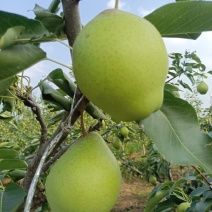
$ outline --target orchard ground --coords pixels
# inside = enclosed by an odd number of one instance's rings
[[[119,197],[112,211],[110,212],[140,212],[144,211],[144,209],[147,203],[148,199],[150,193],[154,187],[154,186],[145,179],[141,177],[142,176],[132,170],[124,174],[123,173],[123,178],[122,185]],[[191,169],[191,167],[180,167],[177,165],[172,164],[171,166],[170,164],[170,176],[175,182],[184,176],[185,178],[186,174],[185,176],[186,171],[192,170]],[[133,152],[127,156],[129,161],[133,159],[136,160],[140,160],[141,152],[137,151],[139,152]],[[130,146],[129,146],[127,146],[127,150],[129,151]],[[131,146],[131,147],[136,145],[135,143],[131,145]],[[168,178],[164,180],[164,181],[168,181]],[[157,186],[159,184],[158,180],[157,182]]]
[[[140,212],[144,210],[148,197],[149,194],[153,188],[153,186],[147,182],[143,181],[137,177],[133,177],[132,179],[123,179],[122,186],[119,198],[115,206],[112,211],[113,212],[125,212],[127,211]]]
[[[120,194],[118,199],[112,211],[110,212],[140,212],[144,211],[144,209],[148,200],[148,197],[150,193],[154,187],[153,185],[142,179],[141,180],[139,176],[135,176],[129,179],[123,176],[123,180]],[[170,170],[173,180],[176,181],[181,178],[182,178],[183,174],[186,170],[189,170],[189,167],[185,167],[182,169],[175,165],[172,165]]]

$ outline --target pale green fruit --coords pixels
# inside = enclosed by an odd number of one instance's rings
[[[201,82],[197,85],[197,91],[201,94],[203,95],[207,93],[208,89],[208,85],[203,81]]]
[[[102,12],[87,24],[81,31],[77,37],[73,46],[73,69],[77,84],[86,97],[103,110],[111,115],[112,119],[116,121],[127,121],[140,120],[145,118],[161,107],[163,100],[163,91],[168,69],[168,56],[161,36],[155,27],[148,21],[138,16],[127,12],[114,9],[110,9]]]
[[[121,175],[119,166],[116,159],[100,135],[96,132],[92,132],[80,139],[72,146],[67,151],[56,163],[52,168],[46,182],[46,195],[52,212],[109,212],[113,207],[119,195],[121,183]]]
[[[122,147],[122,142],[118,139],[116,140],[112,143],[112,144],[114,148],[118,150],[119,149]]]
[[[192,203],[186,202],[185,202],[181,203],[181,204],[177,206],[176,212],[185,212],[187,208],[189,208],[191,204]]]
[[[149,178],[149,183],[150,183],[155,186],[157,183],[157,181],[156,176],[155,178],[152,174]]]
[[[142,156],[141,159],[141,163],[143,164],[147,163],[147,157],[146,156]]]
[[[128,136],[129,132],[128,128],[126,127],[122,127],[120,130],[120,134],[125,138]]]

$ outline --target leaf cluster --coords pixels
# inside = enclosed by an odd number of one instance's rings
[[[204,79],[212,72],[208,71],[195,52],[185,52],[184,59],[182,54],[176,53],[170,54],[171,64],[164,92],[164,101],[160,110],[154,113],[150,117],[128,126],[130,130],[129,138],[123,139],[119,133],[120,125],[115,125],[111,122],[110,118],[83,96],[73,78],[64,74],[62,69],[53,70],[38,86],[41,90],[42,98],[45,102],[45,106],[39,106],[30,95],[32,90],[29,79],[26,87],[23,82],[24,74],[16,76],[42,60],[48,60],[46,53],[39,45],[44,42],[56,41],[60,42],[67,38],[64,28],[68,29],[73,20],[66,18],[66,12],[78,4],[71,4],[70,8],[65,4],[69,1],[62,1],[64,13],[58,15],[60,1],[53,0],[50,6],[46,9],[38,5],[34,7],[35,19],[30,19],[16,14],[0,11],[0,20],[1,24],[0,35],[0,74],[0,94],[3,107],[0,119],[8,121],[10,125],[3,123],[4,132],[11,133],[11,139],[20,136],[20,131],[24,134],[20,143],[15,139],[11,141],[2,134],[6,146],[2,148],[2,156],[10,154],[11,158],[1,158],[0,163],[3,167],[1,171],[1,181],[8,176],[14,181],[5,186],[2,182],[0,194],[1,202],[0,208],[6,210],[15,210],[21,203],[25,194],[22,189],[28,191],[31,182],[41,158],[45,156],[47,160],[43,167],[44,180],[50,165],[56,161],[60,155],[64,153],[70,143],[81,135],[82,119],[77,122],[78,118],[82,115],[82,111],[86,111],[85,127],[89,130],[99,130],[103,124],[103,120],[108,120],[109,126],[103,133],[105,140],[117,138],[122,140],[126,150],[130,155],[134,150],[130,147],[131,140],[141,142],[143,146],[135,151],[143,151],[142,155],[145,155],[145,142],[149,143],[151,138],[157,148],[156,152],[151,145],[148,150],[149,154],[145,168],[140,170],[132,164],[124,163],[129,169],[129,165],[139,172],[145,172],[147,177],[153,174],[159,179],[165,176],[171,162],[181,165],[198,165],[204,168],[207,173],[211,173],[212,168],[211,145],[211,138],[208,134],[210,130],[201,131],[195,110],[188,102],[180,98],[174,92],[180,89],[178,85],[191,91],[192,90],[186,79],[194,86],[199,78]],[[211,20],[212,2],[192,1],[185,1],[168,4],[157,9],[145,17],[149,21],[157,28],[163,37],[172,37],[192,39],[197,39],[203,31],[212,31]],[[13,108],[21,102],[30,108],[33,116],[27,115],[27,121],[13,119],[19,113]],[[19,161],[22,165],[28,163],[27,171],[24,177],[23,188],[16,184],[17,180],[11,175],[12,171],[18,169],[25,171],[27,167],[19,167],[13,160]],[[169,182],[157,187],[158,191],[165,191],[160,194],[161,199],[168,195],[172,195],[178,186],[172,182]],[[11,208],[6,202],[11,199],[10,191],[14,194],[18,192],[21,197],[12,201]],[[129,160],[125,154],[114,150],[115,154],[123,160]],[[205,191],[201,204],[207,202],[209,194]],[[20,149],[18,153],[12,150],[17,142]],[[167,202],[162,207],[173,206],[173,202]],[[78,16],[73,11],[73,18]],[[35,118],[40,123],[35,125]],[[43,114],[47,114],[48,118],[44,118]],[[156,190],[149,196],[153,197]],[[73,32],[72,37],[79,32]],[[174,196],[179,199],[180,194]],[[38,205],[45,205],[41,201]],[[69,39],[69,44],[74,42]],[[79,19],[77,24],[81,26]],[[40,113],[40,107],[44,109]],[[21,113],[26,112],[22,108]],[[53,150],[49,151],[50,145]],[[73,127],[74,122],[78,123]],[[188,180],[195,180],[193,177]],[[143,138],[148,135],[148,139]],[[32,154],[32,157],[26,158]],[[66,19],[64,23],[64,15]],[[177,181],[181,183],[185,181]]]

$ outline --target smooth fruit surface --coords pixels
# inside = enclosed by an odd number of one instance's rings
[[[129,132],[128,128],[126,127],[122,127],[120,130],[120,134],[125,138],[128,136]]]
[[[46,182],[46,195],[52,212],[96,212],[94,211],[108,212],[112,209],[119,195],[121,183],[121,175],[119,166],[116,159],[100,135],[96,132],[92,132],[80,139],[58,160],[52,168]]]
[[[197,91],[201,94],[203,95],[207,93],[208,89],[208,85],[203,81],[201,82],[197,85]]]
[[[142,156],[141,159],[141,164],[143,164],[147,163],[147,157],[146,156]]]
[[[157,181],[156,176],[155,178],[152,174],[149,178],[149,183],[153,184],[151,185],[156,185],[157,183]]]
[[[161,36],[155,27],[151,23],[144,19],[133,14],[115,9],[110,9],[104,11],[98,15],[83,28],[77,37],[73,46],[73,68],[76,81],[80,89],[88,99],[106,112],[110,114],[115,121],[127,121],[140,120],[145,118],[161,107],[163,100],[163,91],[168,69],[168,56]]]
[[[190,203],[188,202],[185,202],[181,203],[181,204],[177,206],[176,212],[185,212],[187,209],[188,208],[190,207]]]
[[[116,140],[112,143],[114,148],[118,150],[119,149],[122,147],[122,142],[118,139]]]

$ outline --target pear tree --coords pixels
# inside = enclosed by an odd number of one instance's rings
[[[210,132],[201,131],[196,112],[191,104],[180,96],[179,92],[183,89],[193,90],[184,78],[188,79],[191,84],[201,94],[205,94],[209,90],[205,82],[197,83],[212,74],[201,61],[195,53],[185,52],[186,61],[181,62],[182,54],[178,53],[168,53],[162,38],[167,37],[171,38],[196,39],[205,31],[212,31],[211,19],[212,7],[212,2],[204,1],[176,1],[156,9],[146,16],[142,17],[119,9],[119,1],[116,0],[113,9],[103,11],[84,26],[81,19],[79,6],[81,2],[77,0],[52,0],[48,9],[36,4],[33,10],[36,18],[30,19],[19,14],[0,11],[0,99],[2,107],[0,114],[0,119],[9,122],[15,126],[15,118],[20,111],[15,109],[20,104],[30,109],[34,120],[39,124],[38,136],[36,146],[29,152],[20,152],[11,145],[0,141],[0,180],[11,178],[7,184],[0,184],[0,211],[23,211],[27,212],[32,210],[73,211],[111,211],[118,198],[122,179],[119,164],[108,146],[112,143],[107,141],[106,136],[111,131],[100,134],[102,126],[109,121],[120,130],[116,133],[123,141],[129,138],[133,131],[128,126],[132,123],[141,129],[152,141],[163,158],[180,166],[191,166],[198,172],[205,184],[202,191],[203,197],[197,200],[178,189],[178,185],[193,179],[182,179],[176,183],[170,182],[156,186],[150,194],[145,210],[149,211],[165,209],[182,210],[180,204],[169,198],[174,194],[180,201],[188,203],[185,208],[195,210],[200,207],[202,212],[212,205],[210,197],[211,193],[211,184],[209,176],[212,172],[212,153]],[[34,87],[31,86],[31,79],[23,72],[33,65],[37,65],[41,60],[48,60],[69,69],[70,74],[66,74],[61,67],[52,71]],[[48,42],[59,42],[69,49],[72,66],[53,60],[49,58],[42,44]],[[36,87],[40,89],[42,98],[45,103],[45,108],[36,101],[32,94]],[[45,115],[47,108],[51,111],[51,117],[46,120]],[[156,185],[157,179],[152,176]],[[68,45],[62,41],[68,40]],[[31,146],[35,143],[33,138]],[[87,116],[89,121],[84,121]],[[147,151],[145,158],[149,156]]]

